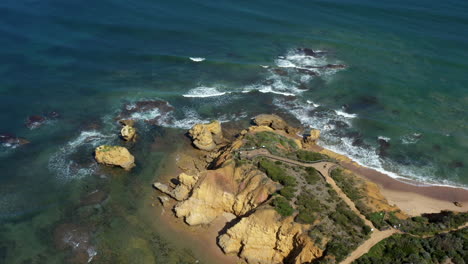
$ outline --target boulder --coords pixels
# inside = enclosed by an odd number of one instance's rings
[[[199,149],[208,151],[212,151],[216,149],[218,144],[222,144],[225,140],[222,133],[220,121],[214,121],[208,124],[196,124],[189,130],[189,134],[193,141],[193,144]]]
[[[134,156],[130,154],[130,153],[125,147],[115,146],[101,145],[95,149],[95,158],[98,163],[110,166],[118,166],[124,168],[125,170],[129,170],[135,166],[134,160],[135,162]]]
[[[126,141],[135,141],[136,139],[136,129],[133,127],[129,125],[124,125],[121,130],[120,133],[122,138]]]
[[[179,201],[182,201],[186,199],[189,195],[193,187],[197,182],[198,180],[198,176],[192,176],[185,173],[181,173],[178,178],[178,180],[179,184],[173,188],[172,188],[165,184],[157,182],[153,184],[154,187],[160,191],[166,194]]]
[[[316,144],[320,136],[320,130],[316,129],[312,129],[310,132],[310,133],[311,134],[306,136],[304,141],[307,143]]]
[[[46,122],[46,118],[44,116],[38,115],[32,115],[34,116],[29,116],[25,124],[29,129],[33,129],[37,128],[41,126]]]
[[[264,126],[272,128],[274,130],[282,130],[288,133],[292,134],[296,132],[296,129],[295,129],[287,124],[282,118],[276,115],[272,114],[262,114],[255,117],[254,116],[253,122],[258,126]]]

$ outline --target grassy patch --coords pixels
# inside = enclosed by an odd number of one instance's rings
[[[245,138],[246,142],[244,144],[244,148],[265,148],[271,153],[277,155],[283,156],[290,152],[295,151],[299,148],[293,140],[283,136],[277,134],[272,132],[264,131],[266,132],[260,132],[253,134],[248,134]]]
[[[289,203],[289,201],[285,198],[281,196],[277,196],[272,202],[271,204],[272,204],[277,212],[282,216],[290,216],[293,214],[294,210]]]
[[[283,185],[285,186],[289,186],[293,187],[297,185],[296,180],[294,177],[287,175],[285,171],[282,169],[280,165],[276,164],[276,163],[266,159],[262,159],[259,163],[259,165],[260,169],[264,171],[273,181],[279,182]]]
[[[295,153],[296,158],[301,161],[310,162],[329,159],[329,157],[325,155],[315,152],[308,151],[304,150],[297,150]]]

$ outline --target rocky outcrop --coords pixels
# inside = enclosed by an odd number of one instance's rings
[[[311,133],[304,138],[304,143],[311,144],[316,144],[316,143],[320,137],[320,130],[316,129],[313,129],[309,132]]]
[[[246,260],[250,264],[270,263],[274,264],[279,263],[284,263],[285,259],[288,258],[288,263],[307,263],[321,256],[323,252],[320,248],[316,247],[308,236],[302,232],[307,228],[305,226],[294,222],[292,217],[282,218],[274,209],[267,206],[262,208],[257,209],[254,213],[247,217],[242,218],[237,224],[227,230],[227,232],[219,237],[218,244],[226,254],[235,254]]]
[[[225,140],[222,133],[221,125],[219,121],[214,121],[208,124],[197,124],[189,130],[189,134],[193,141],[193,144],[199,149],[207,151],[212,151],[216,149],[218,145],[223,144]]]
[[[238,216],[243,215],[268,199],[269,195],[276,191],[278,186],[264,174],[253,167],[248,165],[237,167],[231,159],[224,167],[214,170],[208,170],[201,173],[198,181],[192,190],[190,197],[186,200],[176,205],[175,210],[177,217],[183,217],[186,223],[190,225],[208,224],[221,215],[225,213],[232,213]]]
[[[125,147],[115,146],[102,145],[95,149],[95,158],[98,163],[110,166],[118,166],[124,168],[125,170],[129,170],[135,166],[134,160],[135,161],[134,157]]]
[[[294,128],[290,126],[280,117],[276,115],[272,114],[262,114],[255,117],[254,116],[253,122],[258,126],[262,127],[262,126],[271,128],[274,130],[281,130],[287,132],[285,133],[293,134],[297,132],[297,129]]]
[[[133,127],[128,125],[124,125],[126,126],[123,126],[120,132],[122,138],[126,141],[135,141],[136,139],[136,129]]]
[[[174,188],[169,187],[168,185],[157,182],[153,184],[154,187],[164,193],[179,201],[185,200],[188,196],[193,187],[197,181],[198,180],[198,176],[192,176],[185,173],[181,173],[178,178],[178,180],[179,184]]]
[[[20,146],[31,143],[29,141],[23,138],[17,137],[11,134],[0,134],[0,144],[5,147],[11,148],[15,148],[19,146]]]

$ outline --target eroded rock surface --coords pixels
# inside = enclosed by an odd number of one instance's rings
[[[188,199],[176,205],[175,210],[177,217],[183,217],[188,225],[210,224],[215,218],[225,213],[232,213],[238,216],[243,215],[268,199],[269,195],[277,190],[277,184],[272,181],[259,171],[249,166],[236,167],[234,162],[228,162],[227,166],[214,170],[208,170],[201,173],[200,178],[193,189],[192,193]]]
[[[323,252],[320,248],[316,247],[306,233],[303,233],[305,226],[294,222],[292,217],[282,218],[273,208],[267,207],[256,209],[256,211],[248,217],[243,218],[236,224],[227,230],[227,232],[219,237],[218,244],[226,254],[235,254],[246,260],[250,264],[270,263],[274,264],[279,263],[283,263],[287,257],[290,263],[307,263],[321,256]]]
[[[115,146],[102,145],[95,149],[95,158],[98,163],[110,166],[118,166],[124,168],[125,170],[129,170],[135,166],[135,161],[134,157],[125,147]]]
[[[198,124],[194,126],[189,130],[189,134],[193,141],[193,144],[199,149],[207,151],[212,151],[218,147],[216,146],[225,142],[222,132],[221,125],[219,121],[214,121],[208,124]]]
[[[276,115],[272,114],[262,114],[255,117],[254,117],[253,121],[257,126],[262,127],[269,127],[273,129],[274,130],[282,130],[288,133],[292,134],[297,132],[296,129],[287,124],[282,118]]]

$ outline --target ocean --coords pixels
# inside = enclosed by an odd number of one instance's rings
[[[259,113],[276,113],[308,129],[317,128],[322,132],[320,145],[350,157],[359,163],[398,178],[415,180],[421,184],[447,185],[468,188],[468,49],[468,2],[459,0],[441,1],[403,1],[379,2],[367,0],[332,1],[188,1],[110,0],[87,2],[72,0],[3,0],[0,4],[0,149],[0,263],[62,263],[79,251],[92,263],[131,263],[135,256],[141,256],[141,263],[192,263],[200,254],[186,249],[161,232],[144,232],[152,223],[142,212],[146,205],[136,202],[145,195],[152,196],[151,183],[161,172],[171,152],[180,146],[179,138],[195,123],[217,119],[222,121],[247,120]],[[98,166],[92,158],[93,149],[100,144],[123,144],[119,138],[117,118],[124,111],[136,122],[141,136],[138,142],[130,147],[137,160],[137,168],[130,173]],[[82,201],[95,191],[103,194],[105,204],[89,205]],[[141,102],[161,102],[158,107],[140,109]],[[77,238],[72,231],[81,229],[86,236]],[[126,234],[115,234],[122,229],[127,229]]]

